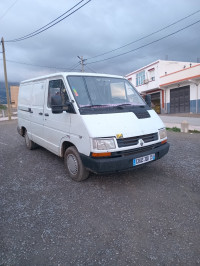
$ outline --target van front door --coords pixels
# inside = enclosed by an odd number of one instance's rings
[[[44,113],[44,134],[45,144],[46,148],[50,150],[56,154],[59,155],[59,149],[61,141],[62,138],[69,134],[70,128],[70,121],[71,117],[70,114],[65,111],[63,113],[59,114],[53,114],[51,108],[51,97],[55,95],[61,95],[62,99],[64,105],[67,100],[69,100],[69,98],[62,78],[53,78],[55,79],[50,79],[48,82],[48,90],[46,90],[45,100]]]

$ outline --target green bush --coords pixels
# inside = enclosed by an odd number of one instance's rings
[[[179,128],[175,127],[171,128],[165,128],[169,131],[178,132],[182,132],[181,131]]]
[[[190,133],[200,133],[200,131],[196,130],[189,130]]]
[[[170,131],[173,132],[171,131],[176,132],[181,132],[181,129],[177,128],[178,127],[168,128],[167,126],[166,130]],[[200,133],[200,131],[196,130],[189,130],[189,133]]]
[[[5,105],[0,104],[0,110],[6,110],[7,108],[7,106]]]

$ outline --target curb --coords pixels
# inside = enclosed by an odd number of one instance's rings
[[[9,121],[8,117],[2,117],[4,118],[0,118],[0,122]],[[11,117],[11,122],[13,120],[17,120],[19,118],[17,117]]]
[[[176,127],[180,129],[181,129],[181,124],[179,123],[168,123],[162,122],[164,123],[166,127],[171,128]],[[196,130],[200,131],[200,126],[192,125],[189,124],[189,130]]]

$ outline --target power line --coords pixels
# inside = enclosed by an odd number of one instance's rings
[[[15,42],[24,40],[30,38],[39,34],[45,31],[59,23],[76,12],[91,1],[92,0],[89,0],[85,3],[80,6],[74,10],[69,14],[61,18],[62,16],[68,13],[73,9],[79,5],[80,3],[84,1],[85,0],[82,0],[64,13],[60,16],[44,26],[37,30],[31,33],[16,39],[4,41],[7,42]],[[60,18],[62,19],[59,19]]]
[[[24,62],[20,62],[12,60],[6,60],[7,62],[12,63],[24,65],[36,67],[45,68],[54,69],[63,70],[67,71],[65,70],[71,71],[75,69],[76,68],[71,69],[73,68],[64,67],[48,66],[36,65]],[[1,61],[4,59],[0,59]]]
[[[0,20],[6,15],[11,8],[15,5],[18,0],[17,0],[15,1],[14,1],[12,5],[9,7],[7,9],[3,14],[4,15],[0,16]]]
[[[82,2],[85,0],[82,0],[79,2],[71,8],[58,17],[42,27],[35,31],[31,33],[16,39],[16,40],[18,39],[22,39],[26,37],[28,37],[35,33],[36,33],[50,25],[57,20],[62,17],[73,9],[77,6]]]
[[[84,66],[93,72],[96,73],[98,73],[90,67],[86,65]]]
[[[69,68],[72,70],[76,69],[76,66],[77,68],[80,64],[80,62],[77,63],[73,66]]]
[[[86,60],[94,59],[94,58],[102,56],[113,52],[121,49],[135,43],[147,38],[168,28],[188,18],[200,12],[200,10],[196,10],[198,11],[192,13],[187,16],[185,16],[185,17],[174,22],[158,30],[147,35],[136,40],[119,47],[103,53],[97,55],[89,58]]]
[[[95,61],[87,63],[87,65],[90,64],[92,64],[105,61],[115,58],[120,56],[125,55],[132,52],[136,51],[140,49],[148,46],[159,41],[176,34],[183,30],[188,28],[200,22],[200,20],[197,21],[183,28],[181,28],[181,29],[174,32],[163,37],[153,41],[141,46],[136,48],[120,54],[107,58],[100,60]]]
[[[7,62],[19,64],[31,66],[44,68],[59,69],[67,69],[65,68],[55,67],[51,66],[53,67],[49,66],[36,65],[32,64],[23,62],[20,62],[12,60],[6,60]],[[3,60],[1,59],[0,59],[1,61]]]

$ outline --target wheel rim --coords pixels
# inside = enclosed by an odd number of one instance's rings
[[[78,163],[76,158],[73,154],[69,154],[67,157],[67,166],[69,170],[69,171],[72,175],[76,175],[78,172]]]

